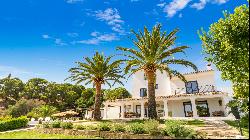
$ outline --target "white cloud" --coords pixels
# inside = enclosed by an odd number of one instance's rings
[[[85,0],[66,0],[67,3],[71,4],[80,3],[78,2],[83,2]]]
[[[48,39],[51,37],[49,35],[45,34],[41,36],[43,37],[41,38]]]
[[[92,31],[91,36],[95,37],[99,35],[100,33],[96,31],[94,32],[93,33]]]
[[[54,42],[56,45],[61,46],[68,45],[61,40],[62,39],[57,38],[56,38]]]
[[[62,46],[67,45],[67,43],[65,43],[61,40],[63,39],[52,37],[51,36],[44,34],[46,35],[42,35],[43,40],[44,39],[47,39],[54,40],[55,45]]]
[[[229,1],[230,0],[200,0],[199,2],[195,3],[194,3],[189,7],[194,8],[196,8],[194,9],[200,10],[204,9],[207,3],[217,4],[221,5],[219,4],[223,4]]]
[[[84,44],[93,45],[98,45],[100,42],[98,39],[94,38],[91,39],[78,41],[76,43]]]
[[[223,4],[229,1],[230,0],[213,0],[212,3],[219,4]]]
[[[84,44],[93,45],[97,45],[101,43],[102,42],[110,42],[115,40],[119,40],[117,36],[113,33],[109,34],[102,34],[98,32],[93,32],[92,31],[91,36],[95,37],[87,40],[76,41],[76,43]]]
[[[186,7],[191,0],[173,0],[173,1],[169,3],[169,4],[165,6],[164,11],[165,12],[167,13],[167,17],[172,17],[179,11],[180,11]]]
[[[95,11],[95,12],[94,16],[98,19],[96,20],[104,21],[110,26],[112,30],[121,34],[125,34],[123,33],[125,32],[122,26],[122,24],[125,22],[121,19],[121,15],[120,17],[118,10],[115,8],[111,9],[113,8],[107,8],[106,10],[102,11],[101,10]]]
[[[200,0],[200,2],[196,3],[194,3],[189,7],[194,8],[196,8],[194,9],[200,10],[204,8],[207,2],[207,0]]]
[[[163,8],[166,4],[166,2],[161,3],[157,4],[157,6]]]

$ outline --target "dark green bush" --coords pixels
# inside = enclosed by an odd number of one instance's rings
[[[133,123],[131,124],[127,127],[127,131],[134,134],[143,134],[145,132],[144,125],[144,124],[136,122],[137,123]]]
[[[110,131],[111,130],[110,126],[111,128],[111,124],[109,123],[100,123],[97,127],[98,129],[96,130],[103,131]]]
[[[61,127],[60,124],[61,126],[61,121],[60,121],[56,120],[58,121],[53,121],[51,124],[52,128],[60,128]]]
[[[151,135],[155,135],[159,134],[159,128],[158,130],[159,124],[160,123],[156,120],[148,120],[144,122],[144,124],[145,132]]]
[[[86,128],[86,126],[84,125],[74,125],[74,128],[78,130],[85,130]]]
[[[60,126],[62,127],[60,128],[67,129],[72,129],[73,127],[73,123],[71,122],[62,122]]]
[[[11,130],[19,128],[26,127],[28,124],[28,118],[25,116],[20,116],[22,117],[14,118],[7,118],[6,120],[6,118],[1,121],[0,122],[0,131],[4,131]]]
[[[111,131],[114,132],[125,132],[126,130],[126,125],[124,124],[118,123],[114,123],[111,127]]]

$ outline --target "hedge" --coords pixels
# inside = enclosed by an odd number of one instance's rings
[[[13,118],[7,119],[0,121],[0,132],[3,131],[13,130],[19,128],[26,127],[28,124],[28,118],[25,116],[21,116],[23,117]]]

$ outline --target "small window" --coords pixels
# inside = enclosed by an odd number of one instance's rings
[[[140,97],[146,97],[147,95],[147,89],[145,88],[141,88],[140,91]]]
[[[156,84],[155,87],[155,89],[158,89],[158,84]]]
[[[196,81],[189,81],[185,83],[186,89],[186,93],[189,94],[199,93],[198,82]]]
[[[219,102],[219,106],[222,106],[222,100],[217,101]]]
[[[147,80],[147,77],[145,73],[144,74],[144,80]]]

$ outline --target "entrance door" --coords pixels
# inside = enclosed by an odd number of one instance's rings
[[[192,106],[191,102],[183,102],[184,110],[185,117],[192,117],[193,115],[192,110]]]

